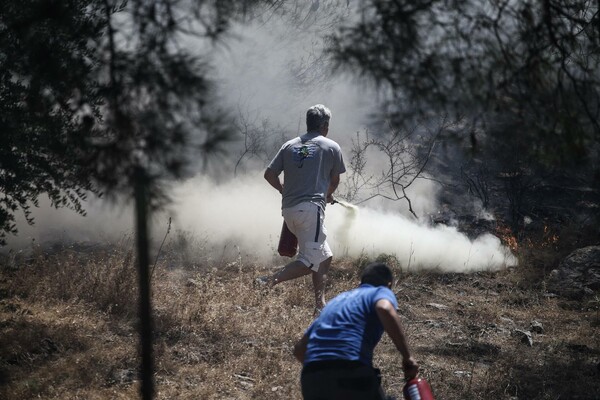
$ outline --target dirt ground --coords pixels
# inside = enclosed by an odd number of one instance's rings
[[[577,300],[563,299],[545,291],[543,276],[528,274],[526,265],[499,271],[464,274],[406,271],[393,264],[398,280],[394,290],[399,301],[399,310],[414,356],[421,365],[421,375],[430,382],[437,399],[600,399],[600,298],[591,296]],[[0,399],[139,399],[136,281],[134,267],[127,253],[83,255],[71,251],[20,261],[4,261],[0,273]],[[275,268],[233,262],[210,267],[174,268],[159,263],[153,275],[154,338],[156,399],[300,399],[299,384],[300,365],[291,356],[292,346],[312,320],[313,304],[310,278],[301,278],[267,291],[254,287],[255,278]],[[388,394],[400,400],[403,383],[400,357],[386,336],[376,349],[375,364],[382,369],[384,386]],[[332,267],[328,287],[328,298],[355,286],[365,260],[337,260]]]

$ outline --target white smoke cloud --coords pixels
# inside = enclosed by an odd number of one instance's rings
[[[478,270],[494,270],[511,265],[516,265],[516,260],[509,250],[503,246],[498,238],[488,233],[472,240],[455,228],[442,225],[431,227],[420,224],[414,220],[400,214],[361,208],[356,211],[350,211],[346,209],[336,209],[334,205],[329,207],[330,227],[334,234],[332,241],[335,247],[353,258],[365,253],[373,257],[382,254],[394,255],[407,268],[415,270],[424,269],[458,272],[466,272]],[[337,232],[338,238],[334,237]]]
[[[437,269],[445,271],[457,271],[492,270],[515,264],[516,260],[495,236],[487,234],[472,241],[454,228],[441,225],[428,227],[401,215],[362,207],[355,210],[335,204],[327,206],[325,223],[328,229],[328,240],[337,256],[357,257],[362,254],[373,256],[384,254],[396,256],[404,266],[416,269]],[[256,173],[225,183],[217,184],[205,177],[194,178],[178,189],[174,206],[178,213],[174,218],[176,226],[182,229],[209,236],[209,241],[217,247],[226,243],[232,243],[239,247],[243,253],[257,257],[265,262],[272,260],[279,238],[282,221],[280,210],[280,195],[263,180],[262,173]]]
[[[328,240],[336,255],[355,257],[364,254],[375,256],[383,254],[395,255],[404,266],[416,269],[438,269],[446,271],[457,271],[492,270],[515,264],[516,260],[495,236],[487,234],[472,241],[454,228],[441,225],[428,227],[401,215],[363,207],[356,209],[346,208],[339,204],[327,205],[325,224],[328,230]],[[189,181],[181,190],[182,194],[177,209],[180,213],[179,218],[185,229],[207,230],[215,241],[238,241],[239,246],[250,254],[266,259],[273,256],[279,237],[282,221],[280,210],[280,195],[262,179],[262,174],[256,174],[229,183],[216,186],[204,177]]]
[[[427,269],[462,272],[497,269],[516,264],[516,260],[495,236],[487,234],[472,241],[454,228],[441,225],[429,227],[401,214],[364,207],[349,209],[339,204],[327,205],[325,223],[328,230],[328,239],[336,257],[346,256],[355,257],[366,254],[372,257],[382,254],[395,255],[403,266],[412,270]],[[158,240],[165,228],[168,217],[172,217],[174,230],[186,232],[202,240],[206,247],[195,249],[198,253],[223,251],[226,246],[238,249],[242,257],[270,265],[274,260],[282,223],[280,195],[265,182],[260,171],[225,182],[216,182],[209,177],[198,176],[185,182],[173,191],[174,201],[169,210],[154,218],[154,241]],[[23,227],[19,237],[9,241],[11,247],[16,248],[29,245],[33,239],[38,243],[96,241],[115,241],[132,232],[133,214],[129,207],[109,206],[97,200],[87,203],[88,216],[84,217],[65,209],[57,210],[49,208],[47,202],[33,212],[37,223],[31,227]]]
[[[56,209],[52,207],[48,198],[42,197],[39,201],[39,207],[31,208],[34,225],[29,225],[26,221],[23,214],[19,213],[15,215],[18,232],[17,236],[7,235],[7,247],[0,251],[29,249],[33,246],[41,245],[45,246],[61,242],[66,244],[76,242],[114,242],[126,236],[131,236],[133,229],[134,217],[130,207],[118,203],[110,202],[90,196],[88,201],[84,202],[85,216],[79,214],[67,208]]]

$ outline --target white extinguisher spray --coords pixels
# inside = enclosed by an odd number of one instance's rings
[[[404,396],[405,400],[435,400],[433,394],[429,385],[425,379],[416,377],[410,380],[405,384],[403,391]]]

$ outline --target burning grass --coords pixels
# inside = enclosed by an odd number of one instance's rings
[[[539,282],[530,281],[526,268],[466,274],[406,273],[397,258],[383,255],[380,260],[390,263],[400,277],[395,289],[400,303],[399,307],[414,355],[439,399],[557,399],[594,399],[600,392],[599,374],[600,348],[599,302],[589,299],[576,302],[547,296]],[[0,399],[128,399],[138,397],[135,270],[129,252],[116,247],[84,254],[66,248],[52,255],[40,253],[26,260],[5,261],[0,274]],[[270,268],[239,260],[177,269],[166,257],[158,263],[153,275],[153,294],[157,399],[300,399],[299,384],[300,366],[291,357],[291,347],[312,320],[313,302],[310,278],[305,278],[283,284],[268,292],[253,287],[254,279]],[[402,379],[400,359],[387,337],[376,349],[376,363],[384,370],[384,384],[390,394],[401,398]],[[364,257],[334,261],[328,286],[329,297],[355,286],[360,270],[371,260]],[[533,331],[532,321],[542,322],[543,331]],[[519,331],[531,331],[532,346]]]

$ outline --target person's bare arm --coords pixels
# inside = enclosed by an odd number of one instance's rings
[[[273,170],[269,168],[267,168],[264,173],[264,177],[270,185],[281,193],[282,193],[283,187],[279,178],[279,174],[278,174]]]
[[[393,305],[389,300],[382,299],[377,302],[375,307],[378,316],[383,326],[385,331],[389,336],[403,358],[403,368],[406,379],[412,379],[418,374],[418,364],[412,359],[400,320],[400,319]]]
[[[306,352],[308,341],[308,336],[305,334],[295,345],[293,351],[295,358],[301,363],[305,362],[304,361],[304,357]]]
[[[340,174],[332,174],[329,185],[326,198],[327,203],[333,203],[333,194],[337,188],[340,182]]]

